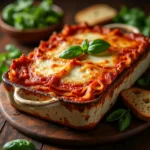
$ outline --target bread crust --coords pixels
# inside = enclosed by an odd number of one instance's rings
[[[117,13],[116,9],[113,8],[108,5],[104,4],[97,4],[93,5],[82,10],[76,13],[75,17],[75,21],[78,23],[86,22],[90,25],[104,24],[112,21],[112,20],[117,14]]]
[[[128,91],[132,92],[136,90],[143,92],[145,92],[145,93],[150,95],[150,92],[149,91],[137,88],[130,88],[121,92],[121,95],[126,106],[132,110],[132,111],[135,115],[137,117],[142,120],[146,121],[150,121],[150,112],[149,114],[143,113],[139,110],[138,111],[137,107],[135,107],[131,101],[127,98],[125,94],[127,90]]]

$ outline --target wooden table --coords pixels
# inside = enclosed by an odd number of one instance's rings
[[[103,0],[99,1],[95,0],[54,0],[54,2],[63,8],[65,12],[66,16],[65,21],[66,23],[70,24],[74,23],[74,14],[79,10],[89,5],[101,2],[104,3],[104,2],[109,4],[118,9],[124,4],[128,5],[129,7],[136,6],[140,7],[145,10],[146,13],[150,13],[150,3],[148,0],[137,2],[137,0],[132,0],[132,2],[129,0],[124,1],[118,0],[113,0],[115,1],[109,0]],[[26,136],[22,134],[13,128],[11,126],[3,117],[0,112],[0,150],[2,150],[3,144],[11,140],[18,139],[26,139],[32,141],[35,145],[37,150],[48,150],[69,149],[77,149],[78,148],[57,145],[52,145],[50,142],[48,145],[39,141],[37,141]],[[111,150],[126,150],[130,149],[135,150],[149,150],[150,148],[150,141],[149,143],[150,135],[150,128],[137,135],[122,141],[120,141],[116,143],[110,144],[100,145],[93,147],[78,147],[79,150],[80,149],[90,149]],[[0,52],[4,51],[4,46],[8,43],[13,43],[7,36],[3,35],[1,31],[0,32]],[[29,46],[22,45],[15,43],[18,47],[23,49],[24,53],[26,53],[33,49],[33,47]],[[1,0],[0,3],[0,9],[8,3],[8,2],[12,2],[12,0]]]

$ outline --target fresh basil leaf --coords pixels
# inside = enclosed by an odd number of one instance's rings
[[[16,46],[12,44],[8,44],[5,46],[5,50],[7,50],[9,52],[18,51],[22,51],[16,47]]]
[[[89,46],[88,40],[86,39],[82,42],[81,46],[84,52],[86,52]]]
[[[106,44],[107,42],[103,40],[97,39],[94,40],[89,43],[90,47],[91,45],[100,44]]]
[[[14,50],[16,51],[10,52],[8,54],[8,58],[14,59],[15,58],[19,57],[21,54],[22,53],[18,50]]]
[[[119,127],[120,131],[123,131],[130,125],[131,121],[131,116],[129,112],[127,113],[126,113],[123,117],[119,119]]]
[[[3,64],[2,67],[3,68],[1,68],[3,73],[7,71],[9,67],[5,64]]]
[[[147,77],[139,79],[137,83],[142,86],[150,85],[150,76],[147,76]]]
[[[124,116],[124,114],[129,110],[123,109],[118,109],[116,110],[109,115],[106,119],[107,122],[110,122],[118,120],[122,117]]]
[[[15,46],[11,44],[7,44],[5,47],[5,48],[8,52],[16,50],[16,47]]]
[[[15,4],[10,4],[8,5],[3,9],[2,13],[2,17],[4,20],[4,22],[5,20],[8,24],[13,25],[13,20],[12,15],[14,12],[14,10],[16,6]]]
[[[34,28],[35,24],[35,20],[33,15],[34,14],[25,12],[21,12],[19,13],[15,13],[13,16],[15,22],[14,25],[17,29],[21,30],[27,28]]]
[[[2,80],[2,74],[8,70],[8,68],[7,64],[4,63],[6,62],[1,62],[0,65],[0,83]]]
[[[106,51],[110,46],[109,44],[92,44],[94,45],[90,45],[87,51],[88,54],[98,54]]]
[[[32,6],[33,2],[33,0],[18,0],[17,3],[16,8],[15,6],[15,11],[18,11],[16,12],[21,11],[22,11],[26,8],[30,8],[28,7]]]
[[[5,48],[8,52],[7,57],[11,59],[19,57],[21,54],[21,50],[19,49],[15,46],[11,44],[7,44],[5,47]]]
[[[36,9],[35,7],[34,13],[35,14],[33,14],[35,19],[40,22],[39,19],[42,20],[40,19],[44,19],[40,17],[46,17],[46,13],[44,9],[45,8],[37,7]]]
[[[5,53],[1,53],[0,56],[0,62],[4,62],[6,60],[7,56],[7,54]]]
[[[120,16],[124,16],[129,10],[126,6],[123,6],[119,13]]]
[[[5,144],[3,147],[4,150],[35,150],[35,147],[33,143],[24,139],[15,139],[17,140],[13,140],[6,143]]]
[[[3,71],[2,70],[3,62],[0,62],[0,69],[1,67],[0,72],[0,83],[2,81],[2,77]]]
[[[0,83],[2,80],[2,75],[3,75],[1,71],[0,72]]]
[[[51,9],[51,8],[53,1],[51,0],[43,0],[40,5],[40,7],[44,9],[46,11],[50,11]]]
[[[62,58],[67,59],[74,58],[80,56],[83,52],[82,48],[79,46],[71,46],[71,47],[61,53],[59,57]]]
[[[124,17],[129,11],[129,9],[125,6],[124,5],[116,17],[114,17],[113,21],[116,22],[126,23],[125,22]]]
[[[88,48],[87,52],[90,54],[96,54],[101,53],[107,50],[110,46],[111,45],[107,42],[103,40],[96,39],[96,40],[91,41]]]
[[[59,18],[58,18],[54,16],[49,16],[45,19],[46,23],[51,24],[55,24],[59,22]]]
[[[147,28],[149,28],[150,26],[150,14],[147,18],[146,16],[145,23]]]
[[[150,27],[148,26],[147,26],[143,28],[142,33],[146,36],[150,36]]]

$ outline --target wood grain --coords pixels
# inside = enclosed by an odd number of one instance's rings
[[[125,140],[123,140],[119,142],[111,144],[100,145],[92,147],[91,146],[87,147],[78,147],[78,149],[79,150],[84,150],[82,149],[90,150],[94,150],[92,149],[97,150],[130,150],[128,149],[135,150],[149,150],[150,148],[149,142],[150,128],[148,129],[147,129],[143,132],[135,136],[133,136]],[[77,148],[73,147],[64,147],[56,145],[44,145],[42,150],[76,150]]]
[[[0,134],[6,122],[2,115],[1,110],[0,113]],[[3,97],[3,94],[0,90],[0,99],[4,98]]]
[[[0,134],[2,130],[4,125],[5,125],[5,120],[2,115],[0,111]]]
[[[3,130],[2,131],[0,138],[0,150],[2,150],[2,148],[4,144],[5,143],[12,140],[19,139],[25,139],[30,141],[33,142],[36,147],[37,150],[40,150],[42,146],[42,144],[28,137],[27,137],[24,135],[20,133],[7,123],[5,124],[7,125],[5,125]]]

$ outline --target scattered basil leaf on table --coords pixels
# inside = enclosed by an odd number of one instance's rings
[[[17,140],[13,140],[11,141],[6,143],[3,147],[4,150],[35,150],[35,147],[33,143],[24,139],[15,139]]]
[[[124,131],[126,129],[128,129],[126,128],[130,125],[131,121],[131,116],[129,112],[127,112],[124,116],[119,119],[119,127],[120,131]]]
[[[88,40],[86,39],[82,42],[81,46],[72,46],[70,47],[66,50],[61,53],[59,57],[62,58],[66,59],[75,58],[79,56],[84,53],[89,54],[98,54],[103,52],[107,50],[110,46],[111,45],[107,42],[103,40],[98,39],[94,40],[89,43],[88,44]]]
[[[12,60],[13,59],[19,57],[21,54],[21,50],[16,47],[15,46],[11,44],[7,44],[5,47],[5,48],[7,52],[8,53],[0,53],[0,83],[2,80],[2,74],[7,71],[9,67],[8,67],[10,64]]]
[[[124,131],[129,126],[131,122],[131,117],[130,110],[122,109],[118,109],[116,110],[109,115],[106,119],[107,123],[108,122],[118,121],[119,125],[119,129],[120,131]]]
[[[139,85],[144,86],[150,85],[150,76],[148,76],[146,77],[140,78],[137,82]]]
[[[115,121],[120,119],[128,110],[124,109],[118,109],[116,110],[109,115],[106,119],[107,122]]]

